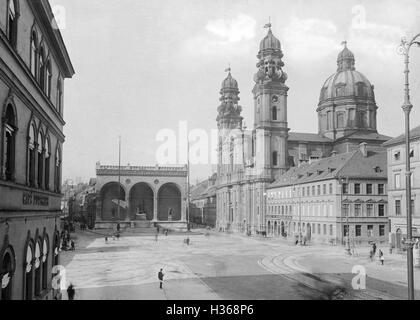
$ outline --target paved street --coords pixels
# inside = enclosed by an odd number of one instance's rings
[[[107,244],[104,237],[87,232],[79,233],[75,235],[77,248],[76,252],[61,252],[61,262],[66,268],[66,280],[76,286],[76,299],[88,299],[183,300],[206,299],[210,300],[225,299],[328,299],[337,287],[345,288],[347,293],[340,297],[346,299],[405,299],[406,295],[404,258],[400,256],[388,256],[384,267],[367,259],[369,248],[358,248],[359,257],[345,257],[343,247],[323,246],[319,245],[315,246],[297,247],[286,241],[277,239],[250,238],[242,236],[213,233],[207,237],[202,234],[192,235],[190,247],[183,243],[184,235],[160,236],[157,243],[153,235],[123,237],[118,240],[109,239]],[[356,291],[351,288],[352,278],[356,275],[350,273],[356,264],[365,267],[367,274],[367,290]],[[164,268],[165,278],[164,289],[160,291],[157,279],[157,274],[160,268]]]

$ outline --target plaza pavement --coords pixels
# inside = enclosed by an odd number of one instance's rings
[[[251,237],[213,233],[208,238],[202,234],[190,236],[191,246],[183,244],[184,235],[159,236],[157,243],[152,235],[123,237],[118,240],[110,240],[106,243],[103,237],[85,232],[78,232],[76,242],[77,248],[76,252],[62,252],[61,262],[66,268],[66,280],[76,286],[76,299],[85,300],[119,299],[130,300],[163,300],[274,299],[322,299],[318,286],[311,285],[311,280],[299,275],[307,273],[326,275],[332,275],[349,284],[353,276],[350,272],[355,264],[365,266],[367,273],[367,285],[372,294],[364,297],[370,299],[382,299],[405,298],[406,293],[404,256],[385,254],[385,266],[367,260],[369,248],[357,248],[358,257],[346,257],[342,246],[314,245],[300,247],[282,239]],[[164,269],[165,277],[164,290],[159,289],[157,274],[160,268]],[[420,272],[416,269],[416,278]]]

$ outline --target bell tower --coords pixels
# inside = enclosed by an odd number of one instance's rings
[[[255,85],[253,90],[254,98],[254,128],[256,132],[257,148],[256,167],[262,172],[273,179],[282,174],[288,169],[288,151],[287,142],[289,129],[287,119],[287,94],[289,89],[286,85],[287,75],[282,69],[284,65],[282,60],[283,56],[280,41],[273,35],[270,22],[264,27],[269,29],[265,38],[260,42],[260,50],[257,56],[258,60],[257,66],[258,70],[254,77]]]

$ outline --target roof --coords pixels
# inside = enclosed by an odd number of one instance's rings
[[[330,139],[317,134],[309,133],[305,133],[291,132],[290,131],[288,140],[290,141],[309,142],[318,142],[329,143],[333,141]]]
[[[400,144],[404,142],[405,140],[405,134],[403,134],[399,136],[384,143],[383,146],[388,146]],[[418,126],[411,130],[410,131],[410,140],[412,140],[420,138],[420,126]]]
[[[210,178],[203,181],[199,183],[191,188],[191,200],[196,200],[211,197],[215,195],[216,193],[216,185],[212,182],[214,182],[217,176],[217,174],[213,174]]]
[[[348,153],[340,154],[314,162],[310,164],[305,164],[301,166],[292,168],[285,173],[269,186],[269,189],[279,187],[313,182],[332,179],[344,178],[355,179],[359,178],[366,179],[387,179],[387,172],[386,151],[373,151],[368,149],[367,157],[364,157],[359,149]]]
[[[392,139],[392,137],[391,137],[374,132],[365,131],[357,130],[357,131],[336,140],[352,139],[363,140],[367,140],[386,141]]]

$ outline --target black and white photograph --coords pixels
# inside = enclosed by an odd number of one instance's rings
[[[420,300],[420,0],[0,0],[0,310],[7,300],[90,300],[137,300],[144,309],[153,307],[141,301],[158,301],[153,319],[250,318],[261,310],[257,301],[386,300]]]

